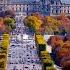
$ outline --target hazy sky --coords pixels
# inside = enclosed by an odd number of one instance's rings
[[[28,1],[32,2],[30,1],[35,1],[33,0],[11,0],[14,2],[19,2]],[[70,0],[61,0],[62,3],[65,3],[70,4]],[[35,0],[38,1],[40,0]]]
[[[70,0],[60,0],[64,3],[66,3],[70,4]]]

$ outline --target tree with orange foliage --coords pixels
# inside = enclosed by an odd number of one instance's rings
[[[4,32],[5,30],[4,20],[1,16],[0,18],[0,32]]]
[[[64,64],[62,60],[65,58],[69,58],[70,60],[70,52],[69,54],[70,50],[70,40],[68,39],[65,40],[67,41],[63,41],[63,38],[59,36],[52,36],[50,40],[50,43],[52,47],[52,54],[55,56],[53,57],[54,59],[57,64],[58,65],[60,66],[60,64],[63,68],[64,66],[63,67],[61,63],[63,63]]]
[[[16,28],[15,25],[15,19],[7,17],[5,18],[0,17],[0,32],[2,33],[9,32]]]
[[[61,64],[62,70],[70,70],[70,56],[66,57],[65,57],[61,60]]]
[[[64,30],[65,28],[66,32],[70,32],[70,19],[63,13],[58,17],[60,22],[62,23],[62,27],[64,27]]]

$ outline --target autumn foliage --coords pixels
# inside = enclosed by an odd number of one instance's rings
[[[31,26],[36,30],[40,31],[41,33],[41,31],[45,33],[46,34],[50,35],[52,34],[63,35],[61,34],[65,35],[65,33],[69,33],[70,31],[70,20],[66,15],[62,13],[61,15],[57,17],[49,16],[45,16],[45,17],[42,15],[38,13],[34,13],[28,16],[24,19],[24,24],[28,26],[28,27],[32,27]]]
[[[41,28],[42,22],[40,19],[39,17],[38,19],[39,16],[32,14],[34,15],[27,16],[24,20],[24,24],[34,31],[34,32],[38,33],[40,28]]]
[[[61,23],[62,23],[62,27],[64,27],[67,32],[70,32],[70,20],[63,12],[58,18]]]
[[[0,32],[4,33],[8,33],[14,29],[15,29],[15,19],[13,18],[8,17],[4,18],[0,17]]]
[[[61,63],[57,65],[60,65],[63,69],[64,70],[65,67],[67,67],[67,65],[70,65],[70,53],[69,52],[70,52],[70,39],[62,36],[58,36],[58,35],[57,36],[51,36],[49,40],[50,40],[50,43],[52,47],[53,52],[52,53],[54,53],[55,52],[56,55],[55,57],[57,61],[57,63]],[[66,59],[68,59],[66,60]],[[67,61],[68,60],[68,62]],[[67,64],[67,65],[66,65]]]

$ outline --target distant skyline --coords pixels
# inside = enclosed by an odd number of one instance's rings
[[[70,4],[70,0],[61,0],[62,3]]]

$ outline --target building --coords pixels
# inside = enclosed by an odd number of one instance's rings
[[[50,15],[53,16],[57,15],[58,17],[61,13],[65,13],[68,17],[70,14],[70,4],[64,3],[63,4],[62,0],[57,0],[57,3],[56,1],[52,3],[54,4],[51,4],[51,10]]]
[[[3,3],[4,5],[4,0],[0,0],[0,11],[4,10],[4,6]]]
[[[61,0],[51,0],[51,4],[50,7],[51,5],[51,10],[50,15],[59,15],[61,12],[61,7],[62,5]]]
[[[63,3],[61,9],[61,11],[67,15],[70,15],[70,4],[67,4]]]
[[[51,5],[50,0],[41,0],[40,3],[40,7],[41,5],[40,9],[41,13],[45,16],[48,15],[46,16],[50,15],[50,3]]]
[[[13,9],[16,13],[16,19],[18,19],[18,16],[20,19],[19,20],[17,21],[22,21],[20,20],[22,18],[19,16],[25,15],[24,16],[24,17],[22,17],[23,19],[25,16],[35,12],[38,12],[44,15],[44,16],[47,15],[45,16],[50,15],[58,15],[62,12],[67,12],[68,15],[70,6],[69,4],[66,4],[62,3],[62,0],[0,0],[0,11],[6,10],[9,9]]]
[[[31,3],[30,0],[29,1],[27,0],[1,0],[0,5],[0,11],[9,10],[11,9],[15,11],[16,15],[15,17],[16,17],[17,22],[21,22],[22,20],[22,18],[27,17],[25,16],[35,12],[39,11],[40,8],[38,7],[40,7],[39,2],[40,1],[35,0],[31,0]],[[37,1],[37,2],[36,3],[36,1]],[[23,15],[24,15],[24,16],[23,17]]]
[[[12,8],[17,12],[26,12],[27,14],[28,15],[35,12],[40,12],[42,14],[49,15],[50,13],[50,0],[40,0],[42,1],[38,0],[2,0],[2,2],[1,2],[3,6],[2,5],[0,9],[7,10],[5,9],[9,8],[7,9]],[[4,5],[4,3],[5,3],[5,4]],[[0,3],[0,5],[1,5],[1,4]]]

